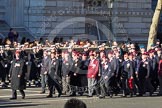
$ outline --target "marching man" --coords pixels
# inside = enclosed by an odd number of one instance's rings
[[[15,53],[16,58],[12,61],[11,67],[10,70],[9,77],[11,77],[11,81],[12,97],[11,96],[10,100],[14,100],[17,99],[17,94],[16,90],[19,90],[22,96],[22,99],[26,98],[25,97],[25,92],[22,90],[26,89],[26,85],[25,74],[23,71],[24,62],[21,58],[20,60],[20,51],[17,50]]]
[[[87,73],[88,81],[88,96],[91,97],[92,97],[93,91],[96,90],[97,90],[95,86],[96,86],[97,82],[97,77],[96,79],[99,69],[99,61],[98,60],[94,58],[94,54],[90,54],[90,62],[88,68],[88,75]]]

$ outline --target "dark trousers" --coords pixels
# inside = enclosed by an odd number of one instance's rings
[[[125,95],[129,94],[132,95],[133,94],[134,86],[134,81],[132,80],[133,81],[129,81],[132,79],[128,78],[122,78],[122,84],[123,94]]]
[[[49,78],[48,80],[49,94],[50,95],[52,95],[54,90],[54,87],[58,92],[60,95],[62,93],[61,84],[59,84],[59,82],[57,80]]]
[[[122,84],[123,94],[126,95],[128,94],[127,90],[128,86],[127,87],[128,79],[129,78],[122,78]]]
[[[159,78],[160,87],[158,88],[160,89],[159,94],[162,95],[162,76],[157,77]]]
[[[145,85],[145,90],[146,92],[150,92],[152,94],[154,92],[154,88],[151,83],[151,79],[149,77],[147,80],[146,78]]]
[[[17,91],[16,90],[12,90],[12,98],[17,98]],[[25,97],[25,92],[23,90],[19,90],[20,94],[21,92],[22,97]]]
[[[139,94],[142,95],[146,92],[145,91],[144,89],[145,89],[144,85],[145,87],[145,78],[139,78]]]
[[[134,85],[133,89],[134,87],[133,91],[136,96],[137,90],[138,87],[139,89],[139,81],[137,77],[136,76],[132,77],[134,78]]]
[[[2,80],[3,83],[4,81],[5,83],[7,74],[4,68],[1,74]]]
[[[139,94],[143,95],[146,91],[147,92],[153,93],[153,85],[152,87],[150,78],[146,79],[147,78],[139,78]]]
[[[154,88],[154,91],[156,91],[159,85],[159,83],[158,76],[153,76],[155,77],[151,78],[151,83]]]

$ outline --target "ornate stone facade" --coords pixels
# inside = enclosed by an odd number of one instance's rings
[[[95,3],[94,0],[0,0],[0,20],[4,20],[12,27],[23,27],[29,30],[35,37],[46,36],[52,36],[51,31],[55,30],[55,35],[60,36],[64,36],[64,38],[75,37],[82,38],[77,35],[84,34],[89,34],[94,36],[88,38],[96,37],[93,39],[101,40],[112,39],[110,40],[125,41],[128,37],[135,41],[146,42],[148,37],[149,28],[151,23],[151,18],[153,13],[151,7],[151,0],[116,0],[113,2],[105,0],[99,0]],[[104,33],[108,32],[108,34]],[[105,35],[109,35],[108,37]]]

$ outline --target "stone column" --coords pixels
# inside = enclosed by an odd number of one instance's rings
[[[0,0],[0,20],[4,20],[5,12],[5,7],[6,1],[4,0]]]
[[[6,12],[7,10],[6,15],[6,19],[8,24],[12,27],[23,27],[24,25],[24,0],[8,0],[8,2],[6,6]]]

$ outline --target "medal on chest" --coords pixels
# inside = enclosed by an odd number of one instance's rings
[[[106,63],[104,66],[105,71],[108,67],[108,65]]]
[[[146,66],[148,63],[149,62],[144,62],[143,65],[143,67],[147,67]]]
[[[53,65],[56,65],[56,62],[54,62]]]
[[[130,68],[130,63],[127,63],[127,68]]]
[[[13,67],[20,67],[20,63],[15,63],[15,66]]]

